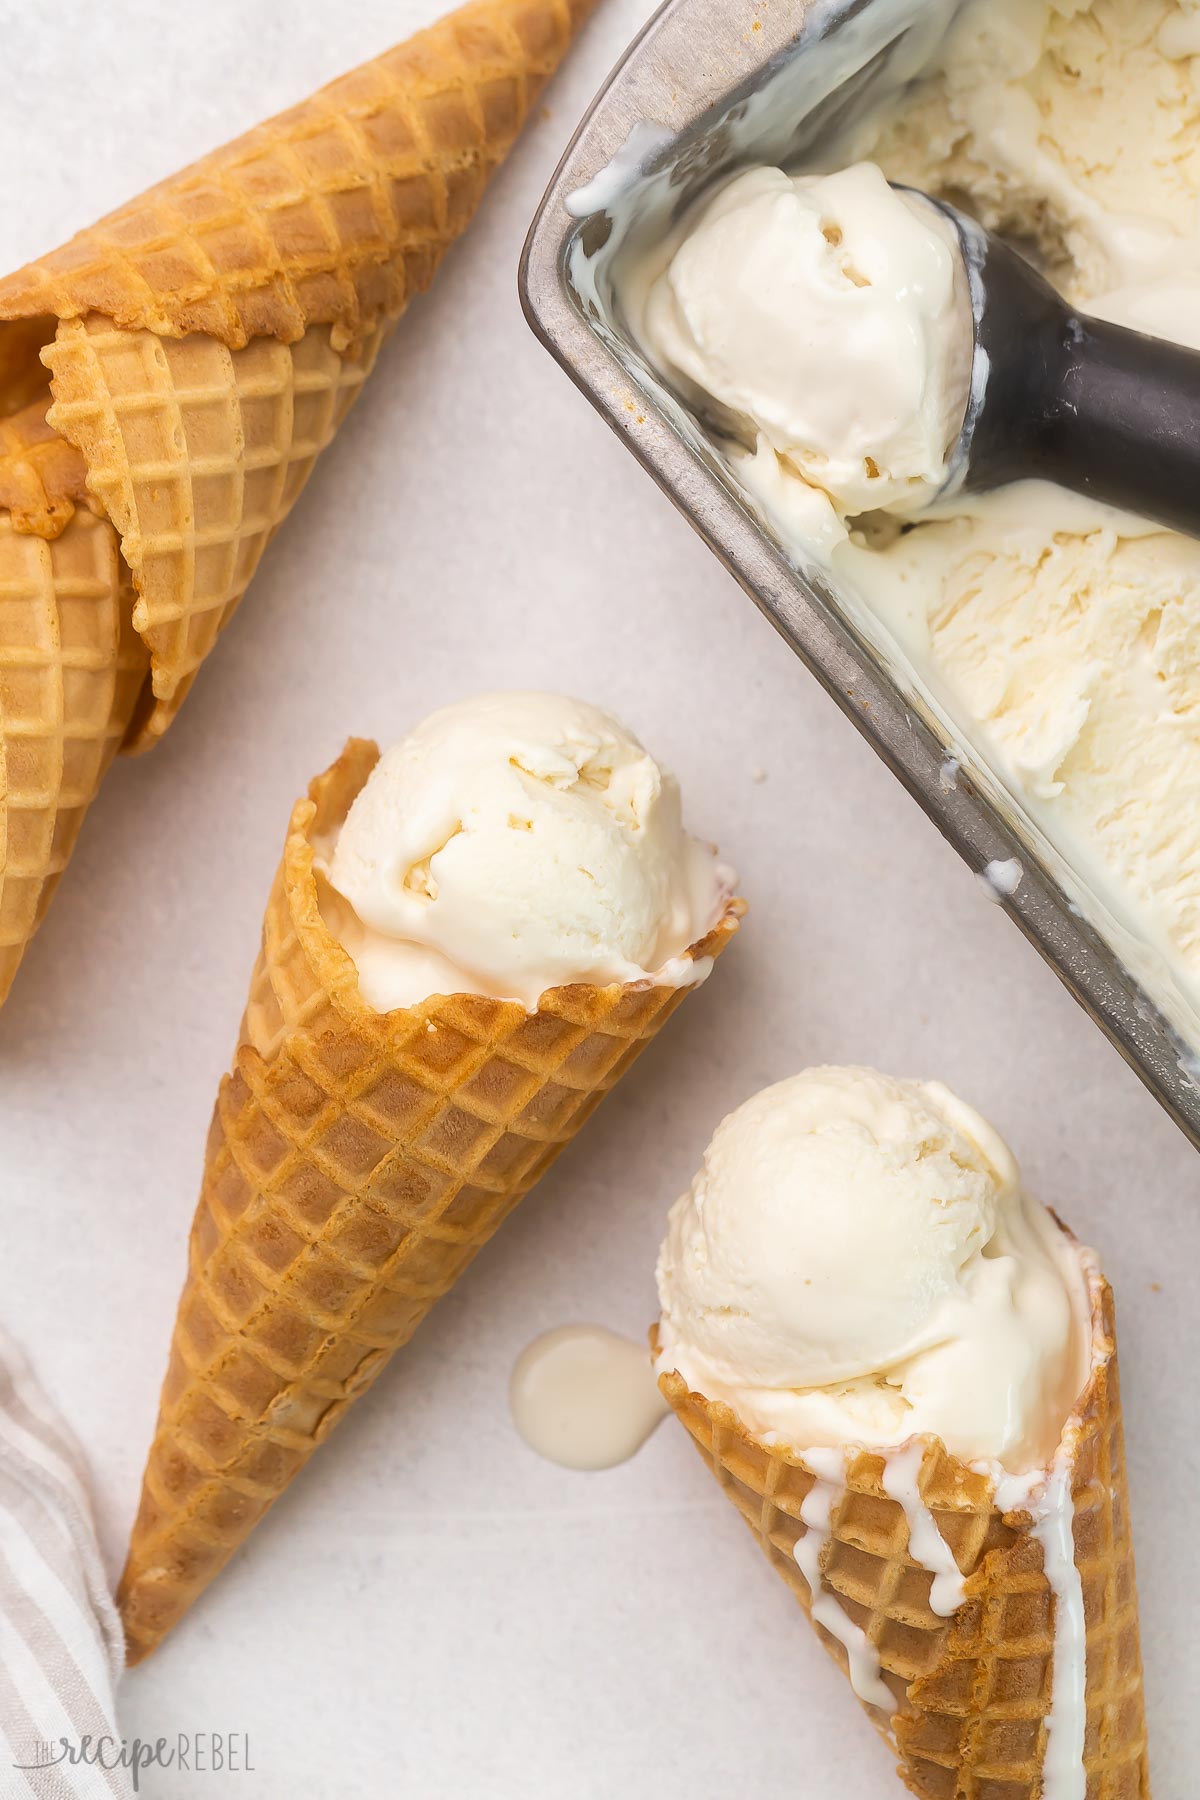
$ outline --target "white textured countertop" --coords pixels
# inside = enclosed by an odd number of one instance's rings
[[[646,0],[608,0],[431,296],[410,314],[162,748],[112,775],[0,1026],[1,1313],[87,1445],[106,1555],[117,1571],[155,1410],[215,1087],[228,1058],[291,801],[351,732],[392,738],[431,707],[483,686],[536,685],[579,691],[621,714],[681,776],[689,820],[737,863],[753,912],[729,958],[346,1423],[175,1636],[123,1689],[123,1729],[149,1739],[183,1730],[248,1732],[255,1774],[147,1776],[149,1800],[413,1795],[423,1800],[676,1800],[758,1793],[878,1800],[901,1791],[848,1690],[673,1421],[626,1467],[598,1476],[545,1466],[516,1439],[505,1406],[510,1362],[537,1330],[591,1319],[640,1336],[654,1313],[652,1266],[663,1220],[720,1115],[758,1087],[815,1060],[860,1060],[947,1080],[1003,1128],[1036,1190],[1101,1250],[1117,1292],[1156,1795],[1189,1794],[1199,1572],[1194,1495],[1200,1469],[1193,1368],[1200,1176],[1196,1155],[893,780],[535,343],[519,315],[514,270],[526,226],[575,120],[647,10]],[[437,0],[214,0],[187,10],[129,0],[45,10],[0,0],[9,101],[0,113],[0,159],[8,170],[0,263],[11,268],[157,178],[433,17]]]

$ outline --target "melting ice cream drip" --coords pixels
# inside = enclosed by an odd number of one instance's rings
[[[993,1465],[976,1465],[993,1480],[995,1504],[1002,1512],[1027,1511],[1032,1519],[1032,1534],[1042,1547],[1044,1570],[1054,1600],[1051,1702],[1043,1774],[1043,1800],[1086,1800],[1084,1753],[1086,1719],[1086,1637],[1082,1585],[1074,1554],[1070,1454],[1064,1450],[1056,1456],[1048,1476],[1044,1470],[1015,1476]],[[802,1461],[817,1477],[799,1512],[806,1529],[794,1548],[794,1557],[810,1589],[812,1616],[846,1648],[851,1683],[858,1698],[892,1713],[896,1702],[884,1681],[878,1651],[865,1632],[848,1615],[822,1576],[821,1557],[832,1534],[832,1515],[845,1490],[846,1451],[818,1447],[803,1452]],[[918,1486],[925,1446],[917,1442],[884,1456],[883,1490],[903,1508],[909,1525],[909,1550],[914,1560],[933,1574],[930,1607],[939,1617],[952,1617],[964,1600],[964,1578]]]
[[[668,1412],[645,1347],[599,1326],[577,1325],[547,1331],[527,1346],[515,1363],[510,1384],[510,1403],[514,1424],[528,1446],[547,1460],[569,1469],[595,1471],[612,1468],[632,1457]]]
[[[831,1537],[833,1512],[845,1490],[845,1457],[840,1450],[816,1449],[803,1452],[803,1461],[816,1478],[801,1507],[800,1516],[806,1530],[794,1546],[794,1557],[809,1587],[811,1616],[842,1644],[847,1653],[849,1675],[855,1694],[862,1700],[883,1710],[890,1716],[896,1709],[896,1700],[883,1678],[877,1649],[862,1628],[848,1616],[838,1596],[825,1584],[820,1565],[822,1555]]]
[[[586,184],[566,196],[565,204],[568,214],[574,219],[585,219],[595,213],[615,208],[627,197],[639,178],[660,153],[674,142],[673,135],[666,127],[647,120],[638,120],[633,126],[627,139],[608,164]]]
[[[919,1440],[899,1451],[885,1455],[882,1485],[886,1494],[903,1507],[909,1528],[909,1552],[913,1560],[933,1575],[929,1601],[932,1611],[941,1618],[951,1617],[964,1601],[965,1581],[956,1561],[920,1491],[919,1480],[926,1446]]]
[[[1023,865],[1017,858],[1004,860],[994,859],[979,873],[977,878],[987,898],[996,903],[1000,903],[1016,894],[1024,874]]]
[[[1028,1511],[1032,1519],[1032,1534],[1042,1547],[1044,1572],[1053,1598],[1053,1636],[1051,1698],[1043,1773],[1042,1800],[1086,1800],[1087,1780],[1084,1759],[1086,1720],[1086,1631],[1081,1577],[1075,1562],[1070,1452],[1064,1448],[1056,1456],[1048,1474],[1016,1476],[989,1470],[995,1477],[995,1503],[1003,1512]]]

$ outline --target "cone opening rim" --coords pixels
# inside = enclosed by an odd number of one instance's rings
[[[330,996],[345,1016],[380,1024],[410,1018],[449,1000],[510,1010],[526,1018],[559,1012],[557,1001],[577,1000],[584,995],[649,994],[662,988],[652,977],[634,983],[575,983],[544,989],[533,1009],[512,998],[464,993],[432,993],[416,1004],[380,1013],[361,993],[356,963],[327,920],[321,901],[322,872],[318,866],[322,841],[339,829],[381,757],[375,740],[349,738],[338,758],[310,783],[307,796],[293,808],[284,860],[288,897],[313,961],[330,971]],[[718,957],[738,930],[748,908],[744,898],[731,895],[708,931],[681,954],[695,963]],[[700,982],[681,984],[684,993]]]
[[[1055,1450],[1042,1469],[1028,1472],[1031,1482],[1028,1501],[1007,1510],[1005,1517],[1028,1517],[1032,1499],[1041,1492],[1061,1458],[1072,1458],[1085,1425],[1097,1384],[1105,1375],[1115,1356],[1112,1291],[1095,1252],[1080,1243],[1056,1215],[1051,1215],[1077,1251],[1089,1301],[1090,1348],[1087,1377],[1063,1425]],[[757,1450],[815,1477],[816,1473],[804,1459],[809,1446],[802,1449],[782,1442],[771,1443],[745,1425],[731,1406],[691,1388],[679,1370],[663,1370],[657,1384],[674,1411],[683,1400],[697,1401],[712,1423],[733,1427]],[[847,1470],[865,1458],[879,1461],[919,1443],[924,1446],[923,1467],[931,1455],[971,1477],[988,1481],[995,1492],[997,1473],[1005,1474],[998,1463],[968,1462],[949,1451],[943,1440],[931,1433],[913,1433],[897,1443],[875,1445],[859,1442],[842,1445]],[[649,1333],[651,1358],[658,1360],[659,1325],[656,1321]]]

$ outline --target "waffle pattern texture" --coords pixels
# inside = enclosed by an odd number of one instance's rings
[[[0,284],[0,518],[12,532],[50,543],[62,541],[82,509],[103,517],[120,548],[106,605],[125,605],[146,652],[142,689],[123,721],[123,748],[137,751],[155,743],[172,722],[201,664],[241,599],[264,551],[373,368],[381,343],[464,227],[593,0],[476,0],[166,182]],[[40,873],[0,858],[0,920],[41,915],[26,903],[34,882],[46,896],[62,868],[57,847]],[[9,734],[50,736],[59,726],[58,712],[11,718],[0,704],[0,751],[21,760]],[[125,696],[124,666],[109,673]]]
[[[77,505],[89,503],[86,465],[82,455],[53,429],[46,417],[45,397],[0,420],[0,516],[9,515],[14,530],[51,540],[60,536],[72,519]]]
[[[0,1004],[6,998],[25,949],[47,907],[75,843],[83,818],[127,729],[146,676],[149,656],[133,628],[131,589],[112,525],[80,510],[54,539],[18,533],[10,515],[0,513]]]
[[[990,1480],[959,1462],[931,1438],[919,1477],[923,1499],[967,1580],[965,1601],[949,1620],[930,1608],[931,1575],[910,1556],[905,1510],[883,1490],[883,1458],[865,1451],[851,1457],[821,1564],[823,1583],[872,1643],[897,1706],[891,1718],[868,1704],[866,1712],[898,1755],[901,1779],[922,1800],[1042,1800],[1056,1609],[1029,1513],[1000,1513]],[[1111,1290],[1099,1271],[1092,1273],[1092,1353],[1090,1381],[1064,1433],[1074,1508],[1074,1548],[1083,1594],[1086,1635],[1086,1800],[1150,1800],[1141,1658]],[[679,1375],[667,1373],[659,1385],[721,1485],[807,1613],[811,1597],[793,1551],[805,1528],[799,1512],[815,1480],[799,1454],[757,1440],[729,1408],[690,1391]],[[846,1649],[819,1622],[815,1628],[831,1655],[848,1674]]]
[[[83,454],[91,490],[117,529],[137,594],[132,620],[152,659],[150,705],[132,748],[142,748],[166,730],[217,636],[237,606],[273,533],[282,523],[374,364],[384,331],[378,326],[352,353],[333,350],[328,327],[315,327],[292,346],[267,338],[234,352],[202,333],[175,340],[115,326],[98,314],[60,325],[56,342],[45,351],[55,396],[48,423]]]
[[[361,998],[353,963],[322,918],[313,847],[335,833],[378,758],[376,746],[355,740],[296,808],[271,897],[234,1066],[218,1095],[156,1432],[119,1596],[132,1662],[150,1652],[220,1569],[298,1470],[473,1258],[679,1005],[688,988],[574,986],[548,991],[532,1015],[518,1004],[471,996],[434,997],[419,1006],[378,1015]],[[737,901],[692,955],[716,957],[734,936],[743,908]]]
[[[590,0],[476,0],[170,179],[77,236],[64,247],[0,282],[0,319],[80,318],[97,311],[120,326],[172,337],[201,332],[235,349],[265,335],[295,343],[311,325],[332,325],[338,346],[369,331],[382,316],[397,317],[413,294],[426,288],[445,248],[468,223],[493,168],[502,160],[591,5]]]

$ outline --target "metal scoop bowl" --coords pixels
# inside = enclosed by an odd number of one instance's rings
[[[1078,312],[1018,251],[948,203],[921,195],[950,219],[959,235],[970,279],[975,341],[972,392],[963,428],[951,461],[951,475],[939,498],[962,492],[986,492],[1023,478],[1041,478],[1191,536],[1200,536],[1200,352]]]

